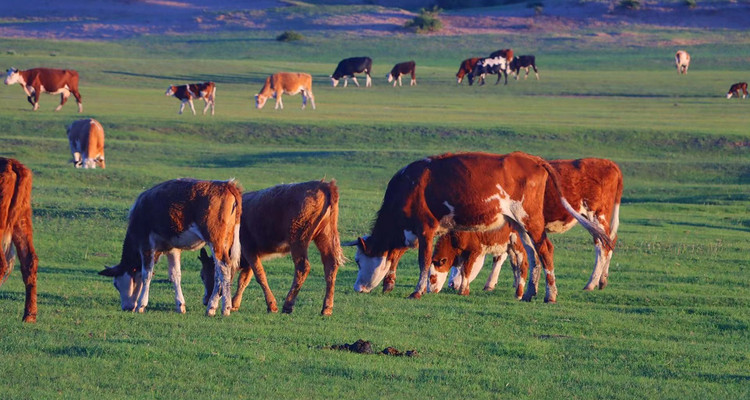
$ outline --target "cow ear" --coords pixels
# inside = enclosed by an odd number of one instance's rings
[[[105,269],[101,271],[98,272],[98,274],[104,276],[113,277],[121,275],[119,272],[117,267],[107,267],[105,264]]]
[[[361,250],[365,253],[367,252],[365,240],[361,237],[358,237],[358,245]]]
[[[341,243],[342,247],[343,246],[349,247],[358,245],[359,241],[356,239],[351,241]]]

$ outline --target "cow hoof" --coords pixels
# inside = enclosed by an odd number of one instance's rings
[[[493,286],[485,286],[483,290],[486,291],[492,291],[496,288]]]
[[[231,313],[230,308],[224,308],[222,311],[222,315],[225,316],[229,316]]]
[[[178,306],[177,304],[175,311],[178,313],[185,314],[186,312],[186,306],[183,304],[179,304]]]
[[[608,282],[606,281],[604,281],[599,283],[599,289],[602,290],[608,285]]]
[[[30,315],[25,315],[23,318],[23,322],[26,323],[36,323],[36,314],[32,314]]]
[[[139,313],[144,313],[145,311],[145,307],[139,307],[141,308],[137,308],[136,312]]]
[[[556,299],[549,298],[545,298],[544,302],[547,303],[552,304],[556,304]]]
[[[267,312],[270,313],[276,313],[278,312],[278,308],[276,304],[274,303],[267,306]]]
[[[421,299],[422,295],[422,294],[418,292],[414,292],[408,297],[411,299]]]
[[[326,316],[331,316],[332,314],[332,309],[330,308],[324,308],[321,313],[321,315]]]
[[[211,317],[215,316],[216,312],[216,309],[207,309],[206,314],[207,316]]]
[[[586,286],[582,289],[585,291],[593,291],[595,287],[593,284],[590,284]]]
[[[293,311],[293,306],[287,306],[285,305],[282,309],[282,313],[289,314],[291,314]]]

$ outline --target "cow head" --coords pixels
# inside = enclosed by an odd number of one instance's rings
[[[123,267],[120,265],[112,267],[105,267],[105,269],[99,272],[100,275],[112,277],[114,286],[120,294],[121,302],[121,307],[123,311],[134,311],[142,288],[142,279],[140,269]]]
[[[392,74],[390,73],[389,72],[386,76],[387,81],[388,83],[392,82],[394,78]]]
[[[260,109],[263,108],[266,102],[269,97],[261,94],[256,94],[255,97],[255,103],[256,109]]]
[[[20,75],[18,69],[11,67],[6,72],[6,77],[3,84],[10,85],[17,83],[19,80]]]
[[[384,278],[390,268],[390,263],[387,259],[387,253],[376,254],[369,249],[367,244],[368,237],[363,238],[361,237],[356,240],[351,242],[343,243],[344,246],[357,246],[357,251],[355,256],[355,260],[359,269],[358,275],[354,287],[355,291],[361,293],[369,293],[373,288],[377,287]]]
[[[177,87],[175,86],[169,86],[165,93],[165,96],[172,96],[176,93],[177,89]]]
[[[332,82],[332,86],[335,87],[337,87],[338,83],[339,83],[339,79],[337,79],[332,76],[330,76]]]

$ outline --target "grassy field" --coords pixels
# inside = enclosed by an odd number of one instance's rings
[[[460,59],[496,50],[497,37],[346,38],[336,34],[311,34],[304,43],[277,43],[272,32],[149,38],[103,43],[0,39],[0,65],[24,68],[43,66],[78,69],[85,112],[77,115],[74,101],[55,114],[57,96],[42,95],[40,110],[32,113],[20,87],[0,87],[0,155],[19,159],[35,172],[33,199],[35,242],[39,257],[39,317],[37,325],[21,324],[23,293],[19,270],[0,288],[0,397],[7,399],[46,398],[540,398],[748,398],[750,356],[750,165],[749,102],[723,98],[729,84],[747,79],[748,33],[650,30],[631,43],[626,31],[609,32],[621,41],[601,42],[584,31],[571,39],[545,36],[504,38],[519,54],[536,53],[542,79],[479,87],[456,86],[454,76]],[[345,249],[350,261],[340,269],[333,317],[319,317],[324,287],[322,266],[312,249],[312,271],[301,292],[293,315],[267,314],[259,285],[251,283],[240,311],[228,317],[205,318],[197,253],[183,253],[183,283],[188,311],[184,316],[173,313],[173,293],[164,262],[158,263],[146,314],[121,313],[117,291],[97,271],[118,262],[129,207],[139,193],[159,182],[179,177],[238,180],[246,190],[305,180],[336,178],[341,192],[340,230],[343,241],[368,233],[389,179],[403,165],[426,155],[471,149],[502,153],[521,150],[548,158],[604,157],[617,161],[626,176],[619,238],[606,291],[582,292],[593,265],[593,246],[582,228],[555,237],[559,304],[515,302],[508,270],[493,293],[479,290],[488,270],[481,273],[469,298],[445,291],[416,301],[407,299],[417,281],[416,251],[406,254],[393,293],[356,294],[352,288],[357,270],[352,249]],[[285,96],[285,111],[254,110],[252,100],[267,74],[281,70],[312,72],[318,110],[300,110],[300,97]],[[72,169],[64,126],[81,117],[95,117],[105,126],[107,170]],[[177,115],[178,101],[163,96],[168,85],[210,79],[218,82],[216,116]],[[366,54],[374,57],[374,88],[331,88],[327,77],[341,58]],[[707,43],[689,48],[695,59],[688,76],[678,76],[671,62],[675,49],[651,38],[706,37]],[[376,351],[388,346],[419,352],[415,358],[364,355],[325,349],[359,339],[371,340]],[[383,77],[394,62],[416,59],[419,86],[391,88]],[[288,257],[267,262],[270,285],[279,299],[290,289],[293,267]]]

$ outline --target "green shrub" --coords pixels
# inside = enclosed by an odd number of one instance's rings
[[[640,9],[642,5],[640,0],[620,0],[619,4],[621,8],[627,9],[630,10],[636,10]]]
[[[276,38],[277,41],[287,42],[303,40],[305,38],[302,34],[295,31],[285,31]]]
[[[697,1],[695,0],[684,0],[684,3],[688,8],[693,9],[697,7]]]
[[[442,29],[443,26],[441,21],[438,17],[438,14],[443,10],[436,6],[435,5],[432,9],[428,10],[424,8],[420,10],[420,14],[413,19],[405,24],[405,27],[410,28],[414,28],[417,33],[421,33],[436,32]]]

